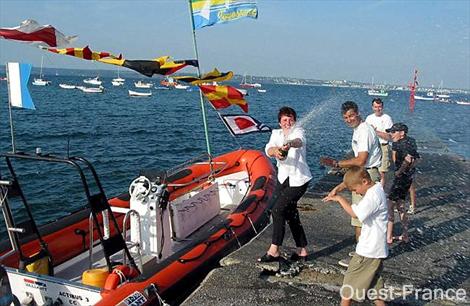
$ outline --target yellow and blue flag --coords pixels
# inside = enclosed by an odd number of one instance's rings
[[[220,23],[224,23],[246,17],[257,18],[258,16],[258,11],[256,3],[256,0],[190,0],[193,16],[193,28],[196,29]]]

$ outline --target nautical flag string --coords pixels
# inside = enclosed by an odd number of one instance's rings
[[[238,105],[244,112],[248,112],[248,103],[244,99],[242,93],[235,88],[230,86],[220,85],[199,85],[199,87],[205,96],[209,101],[213,107],[217,110],[226,108],[232,105]]]
[[[0,28],[0,38],[11,40],[14,40],[31,43],[41,46],[57,47],[61,48],[67,46],[75,40],[77,36],[66,36],[51,25],[39,25],[35,20],[27,19],[22,22],[19,26],[12,28]]]
[[[128,68],[138,72],[146,76],[151,77],[155,74],[164,75],[168,75],[172,74],[188,65],[198,67],[198,60],[180,60],[170,61],[168,56],[163,56],[152,60],[128,60],[124,59],[102,58],[97,61],[108,64],[111,64]]]
[[[219,72],[215,67],[214,70],[201,76],[200,78],[193,76],[177,76],[173,77],[174,79],[195,85],[199,85],[207,83],[218,82],[227,81],[233,78],[233,72],[231,71],[224,73]]]
[[[229,131],[233,136],[251,134],[249,133],[268,132],[272,131],[270,127],[260,122],[254,118],[249,115],[227,115],[219,114],[221,119]]]
[[[83,59],[88,60],[98,60],[104,58],[108,58],[120,59],[121,55],[118,57],[108,52],[99,52],[93,51],[87,46],[83,48],[65,48],[61,49],[53,48],[47,48],[43,47],[41,48],[51,52],[59,54],[72,56]]]
[[[225,23],[246,17],[254,18],[258,18],[258,12],[257,5],[255,0],[191,0],[191,5],[193,24],[193,28],[196,29],[221,23]]]

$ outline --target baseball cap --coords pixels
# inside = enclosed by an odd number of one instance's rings
[[[386,130],[387,133],[390,133],[398,131],[404,131],[406,134],[408,131],[408,126],[403,123],[395,123],[391,128],[387,129]]]

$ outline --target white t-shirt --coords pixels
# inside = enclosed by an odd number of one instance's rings
[[[368,115],[365,121],[369,124],[374,127],[379,131],[381,132],[385,132],[385,130],[391,128],[393,124],[392,118],[390,116],[386,114],[382,114],[381,116],[376,116],[375,112],[372,114]],[[379,140],[381,144],[386,144],[389,142],[388,141],[379,137]]]
[[[356,253],[359,255],[370,258],[386,258],[388,255],[388,246],[386,241],[388,214],[387,201],[386,196],[381,183],[377,183],[369,189],[359,203],[351,206],[355,214],[362,223],[361,233],[356,248]]]
[[[365,122],[361,122],[354,130],[351,144],[355,157],[357,157],[359,152],[368,152],[368,157],[364,166],[366,168],[380,167],[381,163],[382,154],[378,137],[375,132],[372,126]]]
[[[268,149],[272,147],[280,147],[288,141],[298,138],[302,141],[302,147],[296,148],[291,147],[285,160],[277,160],[278,174],[277,176],[280,183],[283,183],[289,176],[289,185],[292,187],[299,187],[311,180],[312,176],[308,165],[306,161],[306,139],[302,128],[294,126],[287,137],[284,136],[282,129],[277,129],[273,130],[269,141],[265,147],[265,151],[268,156]]]

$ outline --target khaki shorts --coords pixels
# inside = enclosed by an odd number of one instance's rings
[[[391,163],[390,162],[390,147],[387,143],[387,145],[382,145],[381,143],[382,157],[382,162],[380,167],[379,168],[379,172],[388,172],[390,168]]]
[[[380,176],[379,172],[377,168],[376,168],[367,169],[367,170],[373,182],[375,183],[380,181]],[[362,198],[362,196],[361,195],[354,192],[352,192],[352,204],[356,204],[359,203]],[[356,218],[351,218],[351,225],[355,227],[362,227],[362,223]]]
[[[384,287],[384,282],[381,275],[383,268],[383,259],[377,258],[368,258],[355,254],[352,258],[345,274],[341,291],[341,297],[343,298],[352,299],[359,302],[363,301],[367,295],[367,290],[372,288],[378,291]]]

